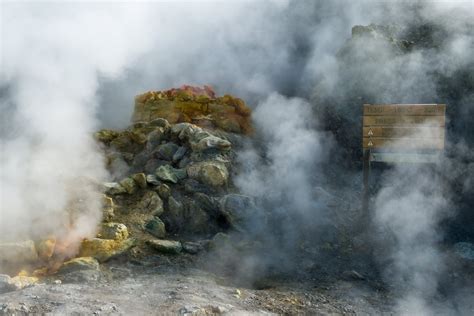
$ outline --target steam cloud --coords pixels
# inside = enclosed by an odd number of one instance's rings
[[[69,244],[72,254],[80,238],[93,236],[101,219],[101,200],[92,183],[104,180],[107,175],[103,166],[102,158],[91,135],[97,127],[95,116],[97,104],[98,75],[113,78],[121,74],[125,66],[148,47],[142,32],[148,27],[146,8],[141,6],[115,5],[111,7],[106,5],[69,3],[57,4],[2,2],[2,57],[1,62],[2,76],[0,84],[3,88],[0,186],[1,198],[0,229],[2,238],[15,241],[33,238],[46,238],[52,235]]]
[[[437,2],[417,1],[413,3],[370,1],[244,1],[238,2],[103,4],[86,3],[48,4],[1,2],[2,17],[0,108],[2,112],[0,190],[1,198],[0,229],[2,235],[17,239],[54,233],[60,235],[70,219],[64,211],[72,200],[82,199],[88,212],[75,221],[74,235],[91,236],[100,218],[100,200],[88,189],[78,190],[77,177],[100,180],[106,177],[100,156],[90,135],[99,124],[106,127],[123,127],[128,124],[134,95],[145,90],[166,88],[186,84],[212,84],[221,92],[231,92],[255,104],[254,119],[263,150],[250,147],[240,155],[246,171],[236,180],[242,191],[266,200],[269,210],[277,213],[298,212],[297,221],[288,226],[287,236],[293,236],[295,228],[304,223],[312,234],[316,219],[323,221],[328,218],[314,216],[319,204],[312,191],[315,180],[310,175],[320,172],[319,178],[328,174],[318,166],[330,160],[325,154],[331,149],[339,156],[340,150],[322,130],[328,113],[336,113],[348,130],[336,133],[335,139],[359,145],[361,103],[448,103],[448,114],[457,116],[456,124],[450,122],[449,148],[453,157],[443,162],[444,176],[463,183],[463,194],[472,190],[473,169],[463,162],[472,150],[474,127],[469,121],[474,113],[472,89],[456,90],[457,82],[447,87],[440,84],[439,75],[449,82],[455,78],[470,79],[461,73],[474,69],[473,51],[472,2]],[[424,311],[428,300],[434,296],[438,276],[446,266],[437,246],[439,221],[450,214],[450,197],[445,196],[435,171],[425,168],[409,170],[396,168],[383,176],[386,180],[375,198],[375,223],[391,231],[383,263],[386,279],[397,284],[406,277],[410,293],[416,293],[412,311]],[[400,54],[384,41],[348,42],[352,25],[373,23],[406,25],[420,20],[437,28],[438,47],[415,47],[410,53]],[[344,58],[343,46],[358,54]],[[431,270],[424,269],[428,261]],[[311,97],[311,103],[302,99]]]

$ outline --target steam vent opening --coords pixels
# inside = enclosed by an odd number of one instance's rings
[[[58,314],[181,315],[474,315],[474,81],[474,7],[472,1],[363,2],[291,0],[242,2],[201,1],[187,2],[101,2],[90,1],[41,3],[1,1],[0,10],[0,315]]]

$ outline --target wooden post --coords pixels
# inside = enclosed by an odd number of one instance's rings
[[[368,224],[370,219],[369,212],[369,199],[370,195],[369,188],[369,184],[370,162],[370,149],[364,149],[363,152],[363,185],[362,208],[362,225],[366,225]]]

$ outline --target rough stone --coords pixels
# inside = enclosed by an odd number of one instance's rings
[[[152,150],[156,148],[165,138],[165,132],[164,128],[160,127],[158,127],[150,133],[148,134],[147,139],[146,149],[148,150]]]
[[[0,294],[13,291],[19,290],[24,288],[29,287],[37,283],[39,278],[33,277],[19,275],[12,278],[7,275],[1,274],[0,275]]]
[[[155,173],[158,178],[164,181],[167,181],[175,184],[180,180],[184,179],[187,175],[185,170],[183,169],[176,169],[168,165],[164,165],[166,166],[161,166],[157,169]]]
[[[173,162],[177,162],[181,160],[183,158],[187,151],[187,148],[183,146],[182,146],[177,149],[172,158]]]
[[[128,177],[119,182],[120,185],[125,189],[126,193],[130,194],[134,194],[136,192],[137,188],[137,184],[132,178]]]
[[[198,204],[191,200],[192,201],[187,201],[185,208],[186,213],[185,216],[185,224],[183,228],[186,232],[193,233],[201,234],[203,233],[207,233],[209,229],[209,221],[210,219],[208,214],[198,206]]]
[[[155,215],[156,216],[160,216],[163,212],[164,210],[162,201],[158,194],[154,191],[147,191],[142,198],[137,204],[136,207],[136,211],[140,213],[151,214]]]
[[[229,225],[233,228],[240,231],[257,232],[264,226],[266,219],[265,215],[255,204],[252,198],[244,195],[234,194],[228,194],[221,199],[220,204],[220,209],[221,213],[226,219]]]
[[[161,220],[160,218],[156,217],[154,217],[154,218],[146,223],[145,226],[146,231],[148,232],[155,237],[159,238],[163,238],[166,236],[166,232],[165,225]]]
[[[192,179],[186,179],[184,182],[184,188],[186,192],[191,193],[201,192],[202,193],[209,193],[210,190],[209,187],[203,184],[196,180]]]
[[[156,176],[152,174],[148,174],[146,177],[146,179],[147,183],[152,185],[157,186],[161,185],[161,183]]]
[[[120,223],[103,223],[102,226],[101,230],[99,233],[98,237],[104,239],[123,240],[127,239],[129,235],[127,227],[124,224]]]
[[[91,257],[78,257],[65,262],[61,266],[58,271],[58,274],[64,274],[78,271],[89,270],[99,270],[99,263],[95,258]]]
[[[182,246],[180,242],[178,241],[152,239],[154,240],[148,240],[147,243],[150,247],[162,253],[173,254],[177,254],[181,252],[182,250]]]
[[[186,169],[187,173],[190,178],[196,179],[205,184],[214,187],[218,187],[225,186],[228,181],[229,175],[228,171],[226,167],[223,163],[215,161],[205,161],[188,165]]]
[[[190,254],[196,254],[203,250],[204,248],[202,244],[197,242],[184,242],[183,244],[182,242],[183,251]]]
[[[131,177],[136,183],[139,187],[143,189],[147,187],[147,182],[146,177],[144,173],[135,173],[137,174],[133,174]]]
[[[154,152],[155,157],[159,159],[167,160],[168,161],[172,161],[175,153],[179,150],[179,146],[174,143],[170,142],[169,143],[163,144],[158,147]]]
[[[124,253],[129,249],[135,245],[135,239],[131,238],[123,240],[115,240],[107,239],[94,238],[90,239],[85,239],[81,244],[79,255],[81,257],[93,257],[99,261],[99,262],[103,262],[120,255]]]
[[[170,197],[171,193],[171,190],[169,186],[163,183],[158,186],[157,191],[159,195],[162,199],[166,200]]]
[[[118,183],[116,182],[107,182],[102,184],[105,192],[108,194],[113,195],[123,194],[127,192],[125,188]]]

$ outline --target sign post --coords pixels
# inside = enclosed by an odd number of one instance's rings
[[[370,198],[369,185],[371,162],[396,163],[435,163],[444,148],[445,142],[445,116],[446,104],[363,104],[363,115],[362,143],[363,151],[363,193],[362,200],[363,222],[368,223],[369,217],[369,202]]]

